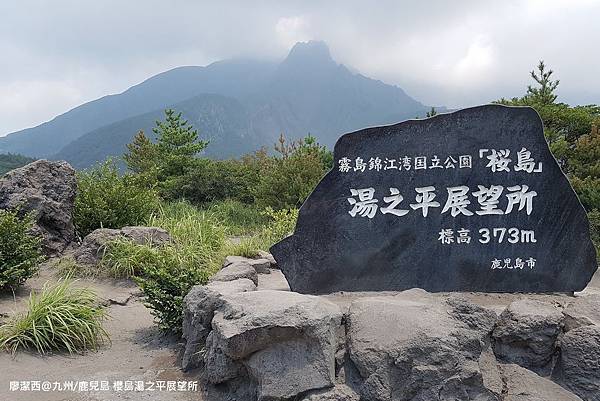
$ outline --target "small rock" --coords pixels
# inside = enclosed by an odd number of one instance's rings
[[[250,280],[245,278],[231,281],[215,281],[205,285],[198,285],[193,287],[184,299],[183,326],[183,338],[186,342],[182,363],[182,369],[187,370],[198,367],[201,359],[198,353],[204,345],[207,337],[211,330],[211,324],[215,309],[221,305],[223,296],[242,292],[253,291],[256,289],[256,285]]]
[[[582,399],[553,382],[515,364],[509,364],[505,365],[498,365],[505,385],[502,401],[580,401]]]
[[[600,326],[591,325],[584,326],[571,330],[565,334],[561,340],[560,345],[561,350],[560,361],[554,374],[559,382],[586,401],[600,401]]]
[[[239,262],[249,262],[247,261],[252,259],[250,259],[245,257],[234,255],[229,255],[231,256],[227,256],[224,261],[222,267],[225,267],[231,264]]]
[[[512,302],[501,315],[492,335],[495,341],[494,350],[497,357],[503,362],[514,363],[541,374],[547,374],[551,371],[553,362],[557,354],[557,340],[562,331],[563,316],[560,310],[551,304],[539,301],[527,299],[523,299]]]
[[[211,282],[218,281],[231,281],[236,280],[242,278],[246,278],[252,281],[256,285],[258,285],[258,275],[255,269],[249,263],[242,261],[230,264],[223,268],[213,276],[210,280]]]
[[[271,274],[270,269],[271,263],[266,259],[254,259],[249,261],[249,264],[253,266],[257,273],[262,274]]]
[[[277,263],[274,257],[271,253],[265,251],[259,250],[258,253],[258,257],[262,259],[266,259],[269,260],[270,264],[270,268],[274,269],[278,269],[279,268]]]
[[[255,269],[257,273],[262,274],[270,274],[270,269],[271,264],[269,260],[260,258],[258,259],[253,259],[240,256],[231,255],[226,257],[222,267],[226,267],[236,263],[247,263],[251,265]]]
[[[576,328],[587,325],[596,325],[600,326],[600,294],[591,294],[578,297],[568,304],[566,308],[563,310],[564,320],[564,330],[567,332]]]
[[[300,401],[359,401],[359,397],[351,388],[346,385],[340,385],[337,385],[331,389],[321,390],[309,393]]]

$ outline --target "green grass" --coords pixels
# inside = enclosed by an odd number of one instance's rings
[[[254,234],[260,231],[269,221],[269,217],[265,214],[263,210],[254,205],[245,204],[238,201],[230,200],[215,202],[204,206],[203,209],[212,214],[217,218],[220,224],[224,226],[228,235],[235,236],[241,236]]]
[[[15,316],[0,327],[0,347],[14,353],[20,349],[36,349],[41,355],[53,350],[65,350],[71,353],[95,350],[110,338],[102,326],[102,322],[109,316],[100,304],[94,291],[84,288],[73,288],[73,280],[65,279],[52,286],[46,283],[40,293],[31,292],[26,311]]]

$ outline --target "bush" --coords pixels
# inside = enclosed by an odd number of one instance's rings
[[[20,348],[27,349],[36,349],[41,355],[51,350],[62,350],[66,349],[69,353],[80,352],[90,349],[94,350],[105,341],[109,339],[108,333],[102,328],[102,323],[107,317],[105,310],[99,303],[95,293],[87,288],[77,289],[72,287],[72,280],[63,280],[53,286],[45,284],[40,294],[32,292],[27,305],[27,311],[14,317],[0,327],[0,346],[14,353]]]
[[[79,235],[84,236],[98,228],[120,228],[130,225],[137,225],[145,222],[158,205],[158,199],[154,190],[145,188],[138,183],[135,176],[131,175],[120,176],[116,166],[110,160],[93,169],[79,173],[78,178],[78,195],[75,202],[74,219]]]
[[[23,283],[36,272],[38,264],[42,261],[41,246],[41,237],[29,233],[34,223],[30,215],[23,218],[19,218],[16,211],[12,211],[0,210],[0,290],[9,287],[13,288]]]
[[[287,145],[282,135],[276,149],[279,153],[279,157],[273,157],[264,164],[258,183],[254,189],[255,202],[262,207],[271,207],[276,210],[296,208],[300,207],[313,190],[332,164],[332,154],[325,148],[321,146],[310,136],[301,141]]]
[[[600,258],[600,210],[594,210],[590,212],[589,211],[588,216],[590,224],[590,233],[591,237],[596,249],[597,258]]]
[[[198,159],[187,175],[180,181],[180,185],[174,188],[177,196],[186,199],[196,204],[200,204],[231,199],[246,203],[253,203],[252,189],[258,181],[258,169],[256,165],[242,160],[220,160]]]

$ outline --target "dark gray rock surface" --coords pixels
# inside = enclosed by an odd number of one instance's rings
[[[184,298],[183,327],[183,331],[182,336],[185,341],[185,347],[182,359],[182,367],[185,371],[199,366],[201,359],[199,353],[205,344],[206,339],[212,328],[211,325],[215,310],[222,304],[224,296],[242,292],[254,291],[256,287],[255,283],[246,278],[243,278],[231,281],[217,281],[202,285],[194,286]]]
[[[565,387],[586,401],[600,401],[600,326],[592,325],[588,325],[572,330],[565,334],[561,341],[560,348],[561,353],[559,365],[554,375],[558,381],[562,383]]]
[[[77,191],[76,171],[66,162],[58,161],[38,160],[23,167],[10,171],[0,179],[0,209],[18,209],[21,214],[32,212],[35,220],[34,231],[43,237],[43,250],[47,255],[55,256],[63,252],[69,244],[76,239],[73,219],[74,203]]]
[[[347,331],[349,356],[361,378],[360,393],[364,400],[453,400],[457,399],[498,400],[501,385],[496,373],[483,367],[490,367],[485,358],[490,356],[489,334],[493,328],[496,318],[495,313],[463,300],[455,299],[441,302],[428,294],[414,296],[408,291],[395,297],[378,297],[361,299],[352,303],[348,315]],[[485,387],[489,383],[496,383],[496,386]]]
[[[204,374],[209,383],[216,384],[228,382],[246,374],[248,384],[255,385],[259,400],[291,399],[307,391],[331,387],[335,382],[335,356],[343,329],[341,310],[334,304],[322,298],[288,292],[264,290],[237,294],[224,297],[224,302],[215,312],[212,322],[212,330],[207,339],[204,360],[205,369]]]
[[[494,341],[494,349],[496,356],[504,362],[517,364],[528,369],[541,373],[547,374],[552,370],[553,364],[558,353],[556,344],[562,329],[564,317],[560,309],[552,304],[535,300],[523,299],[511,303],[506,310],[502,313],[492,334]]]
[[[502,401],[581,401],[581,398],[565,389],[559,385],[526,369],[514,364],[499,365],[502,378],[505,384]]]
[[[534,292],[569,292],[583,290],[597,268],[595,251],[590,238],[586,213],[550,151],[544,137],[541,119],[532,108],[485,105],[420,120],[411,120],[394,125],[370,128],[343,135],[336,143],[334,155],[335,166],[323,179],[301,208],[294,234],[274,245],[271,250],[293,291],[304,293],[328,293],[338,291],[403,290],[416,287],[432,291]],[[417,158],[425,158],[427,168],[418,168]],[[422,204],[431,201],[425,218]],[[492,186],[498,186],[497,198],[493,198]],[[404,166],[404,157],[409,158],[410,170]],[[435,187],[429,190],[419,193],[416,188]]]

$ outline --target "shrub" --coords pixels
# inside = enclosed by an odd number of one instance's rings
[[[70,353],[81,352],[90,349],[94,350],[105,341],[109,339],[108,333],[102,328],[102,323],[107,317],[105,310],[99,303],[95,293],[91,290],[83,288],[77,289],[72,286],[73,281],[63,280],[52,286],[45,284],[40,294],[31,292],[26,311],[14,317],[0,327],[0,346],[14,353],[20,348],[27,349],[36,349],[41,355],[51,350],[66,350]]]
[[[279,241],[291,234],[294,230],[298,217],[299,209],[294,209],[280,210],[276,211],[268,207],[264,213],[271,219],[271,223],[265,228],[261,234],[264,242],[268,244],[269,247]]]
[[[597,254],[597,258],[600,258],[600,210],[594,210],[590,212],[589,211],[588,216],[590,224],[590,233],[591,237],[596,249]]]
[[[145,222],[158,205],[158,199],[154,190],[145,188],[138,183],[135,176],[129,175],[120,175],[113,162],[108,161],[92,169],[78,174],[78,195],[75,202],[74,221],[79,234],[83,237],[98,228],[121,228],[128,225],[136,225]]]
[[[191,262],[195,259],[181,254],[181,249],[169,246],[156,253],[154,263],[141,265],[141,275],[134,279],[143,291],[146,305],[157,320],[158,324],[161,329],[179,334],[182,326],[183,299],[194,285],[205,284],[214,272],[204,266],[199,266]]]
[[[283,209],[298,208],[310,194],[327,171],[331,167],[332,159],[331,152],[321,146],[310,136],[301,141],[288,145],[282,135],[279,146],[275,148],[279,153],[279,157],[274,157],[264,164],[258,183],[254,189],[255,202],[262,207],[271,207],[275,209]]]
[[[220,160],[198,159],[195,164],[181,182],[179,186],[175,188],[177,194],[180,198],[184,198],[196,204],[200,204],[231,199],[246,203],[252,203],[254,199],[252,193],[252,189],[258,181],[258,169],[256,165],[242,160]]]
[[[35,273],[38,265],[42,261],[41,246],[41,238],[30,233],[33,223],[31,216],[26,216],[20,219],[15,211],[0,210],[0,289],[8,287],[13,288],[21,284]]]

